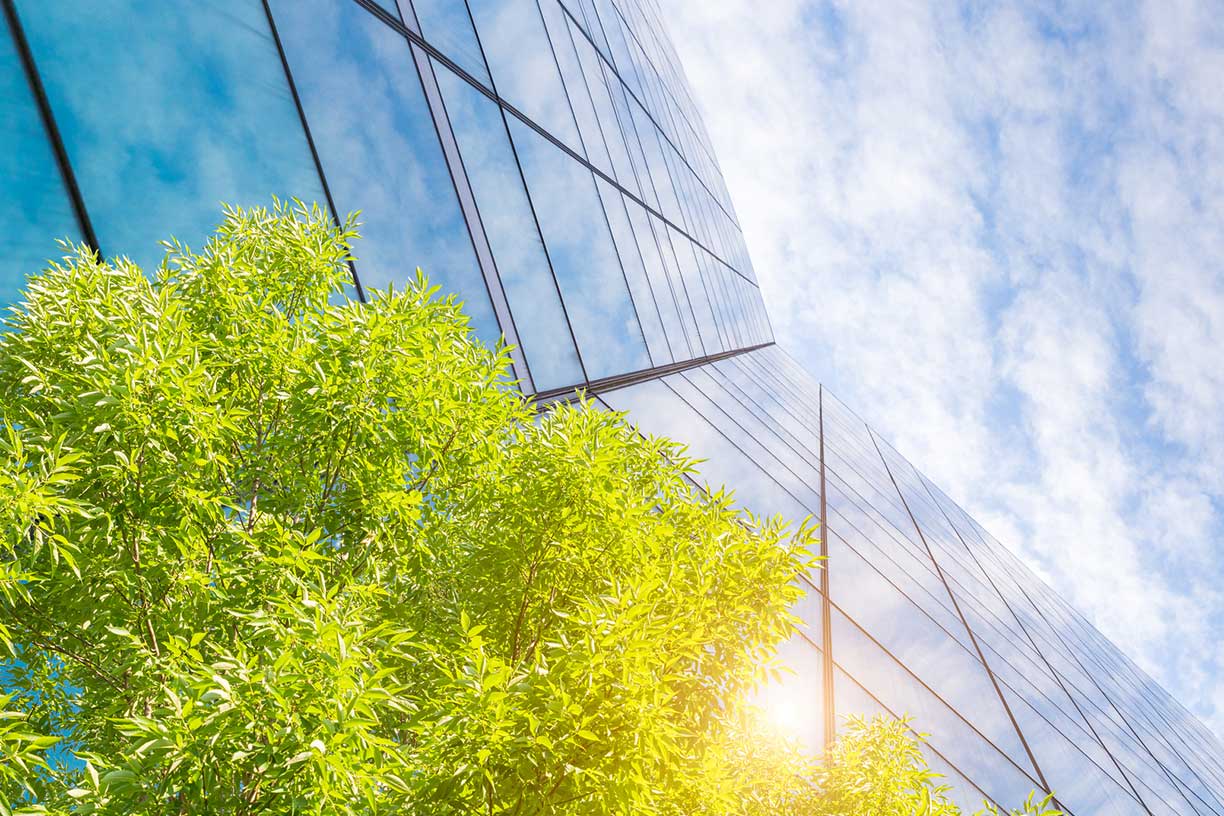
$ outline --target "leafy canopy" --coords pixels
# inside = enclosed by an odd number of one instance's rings
[[[785,744],[764,737],[740,701],[761,677],[778,643],[793,632],[798,575],[811,568],[811,530],[740,515],[727,498],[690,487],[691,462],[670,441],[640,438],[620,417],[583,404],[538,413],[508,385],[508,355],[476,343],[459,305],[418,280],[403,291],[375,292],[367,305],[348,298],[353,219],[338,228],[317,208],[277,203],[272,209],[227,209],[217,233],[198,253],[174,242],[151,279],[127,260],[105,263],[82,246],[32,280],[0,341],[0,643],[8,652],[0,684],[0,813],[604,814],[909,813],[902,809],[839,809],[852,788],[866,790],[850,746],[822,769]],[[910,804],[931,786],[913,775],[879,796]],[[882,721],[865,729],[864,740],[904,738]]]

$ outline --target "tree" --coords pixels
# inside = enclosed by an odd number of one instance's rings
[[[754,721],[740,702],[768,668],[776,644],[793,632],[797,575],[811,568],[812,529],[740,514],[725,495],[691,487],[692,462],[672,442],[642,438],[619,417],[582,403],[538,414],[510,385],[506,350],[480,346],[454,298],[441,298],[422,280],[359,305],[348,297],[353,219],[338,229],[320,209],[278,203],[271,209],[227,209],[217,233],[198,253],[174,241],[152,278],[124,259],[108,264],[80,246],[31,282],[0,340],[0,642],[9,652],[0,700],[0,812],[134,813],[567,814],[810,812],[832,796],[833,782],[791,748],[770,742],[773,760],[742,753]],[[794,810],[746,809],[789,798]]]

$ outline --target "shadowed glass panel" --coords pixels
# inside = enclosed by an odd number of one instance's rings
[[[324,195],[262,4],[243,0],[171,3],[154,0],[69,0],[53,3],[20,0],[22,19],[100,245],[106,254],[125,254],[149,270],[163,255],[157,242],[171,235],[196,246],[220,219],[220,201],[240,205],[268,205],[273,195],[323,202]]]
[[[349,0],[273,0],[277,23],[336,207],[341,214],[361,209],[361,240],[356,246],[358,276],[367,290],[384,289],[391,283],[402,290],[420,266],[433,283],[460,296],[480,338],[494,344],[501,334],[436,133],[407,40]]]

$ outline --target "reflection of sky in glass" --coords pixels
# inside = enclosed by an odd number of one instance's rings
[[[706,355],[723,351],[715,325],[714,317],[703,279],[697,266],[695,254],[696,248],[688,238],[678,231],[668,227],[683,281],[697,324],[699,335]]]
[[[836,576],[830,583],[833,600],[929,686],[938,693],[1018,763],[1026,763],[1023,747],[979,660],[923,613],[903,594],[868,567],[835,534],[829,540],[831,577]],[[834,641],[834,655],[839,645]]]
[[[60,254],[54,239],[63,238],[80,241],[79,229],[32,93],[6,23],[0,23],[0,100],[4,113],[0,120],[0,239],[0,308],[16,301],[27,276],[42,270],[46,260]]]
[[[488,73],[466,4],[463,0],[411,0],[423,37],[443,54],[474,77],[487,85],[491,84]],[[400,0],[407,6],[408,0]]]
[[[638,189],[623,134],[616,118],[615,110],[604,76],[601,59],[594,48],[578,28],[570,22],[570,36],[578,58],[579,65],[586,82],[615,172],[613,176],[623,188],[636,193]]]
[[[737,504],[763,516],[780,515],[796,524],[810,513],[776,482],[684,401],[662,381],[653,380],[603,394],[602,399],[615,410],[628,412],[630,421],[644,433],[666,437],[688,446],[690,456],[706,460],[698,468],[703,483],[715,488],[725,485],[734,490]]]
[[[1028,776],[976,733],[946,705],[941,702],[839,612],[834,609],[832,638],[835,662],[857,680],[891,710],[913,715],[917,729],[930,735],[931,745],[976,781],[995,799],[1002,802],[1021,802],[1036,785],[1035,780]]]
[[[272,195],[323,201],[322,190],[262,5],[241,0],[176,3],[142,0],[70,0],[53,3],[18,0],[29,39],[102,249],[110,255],[126,254],[149,269],[162,254],[156,242],[173,235],[197,247],[220,218],[220,201],[242,205],[269,204]]]
[[[619,191],[598,177],[596,183],[631,292],[653,365],[658,366],[673,362],[664,332],[659,312],[625,208],[623,197]]]
[[[435,64],[438,80],[466,170],[524,354],[538,391],[583,382],[583,375],[548,262],[497,105],[448,69]]]
[[[471,0],[469,6],[481,37],[481,42],[499,95],[578,153],[583,153],[572,111],[558,72],[557,64],[535,0]]]
[[[659,144],[659,133],[640,106],[631,98],[627,104],[633,118],[644,154],[647,166],[657,194],[661,212],[674,223],[679,223],[682,219],[677,198],[669,175],[663,160]]]
[[[571,158],[513,116],[508,121],[540,227],[589,379],[594,379],[649,368],[650,359],[596,190],[591,171]]]
[[[540,6],[568,95],[587,157],[591,163],[607,174],[612,175],[610,157],[604,144],[599,122],[569,33],[568,18],[554,0],[544,0]]]
[[[276,22],[335,204],[341,214],[361,209],[362,239],[355,247],[358,274],[367,291],[395,284],[400,290],[420,266],[432,283],[459,295],[481,338],[494,343],[500,334],[469,235],[406,40],[350,0],[327,0],[306,4],[291,0],[275,0]]]
[[[695,356],[690,348],[672,287],[651,227],[650,216],[643,207],[628,197],[622,196],[623,201],[635,236],[672,353],[674,360],[687,360]]]
[[[1143,810],[1139,803],[1084,754],[1081,750],[1014,694],[1005,691],[1011,708],[1018,721],[1028,743],[1040,761],[1044,774],[1063,804],[1076,813],[1143,814]],[[1092,737],[1082,734],[1078,742],[1083,748],[1098,747]],[[1101,756],[1105,763],[1112,769],[1113,765],[1108,758]]]
[[[694,310],[678,266],[677,256],[670,237],[670,229],[665,222],[652,212],[648,212],[648,220],[653,230],[677,305],[685,332],[693,357],[704,356],[707,352],[703,346],[702,337],[694,317]]]

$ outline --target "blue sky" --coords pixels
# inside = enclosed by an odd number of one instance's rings
[[[1224,735],[1224,346],[1224,17],[1209,2],[1011,2],[664,0],[676,45],[701,104],[752,254],[779,341],[1091,619],[1214,730]]]

